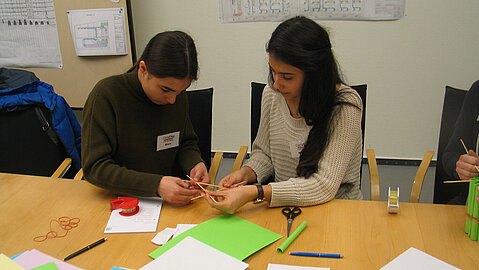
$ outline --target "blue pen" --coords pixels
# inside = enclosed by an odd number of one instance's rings
[[[301,252],[290,252],[290,255],[299,256],[316,257],[334,258],[343,258],[343,255],[338,254],[326,253],[319,253]]]

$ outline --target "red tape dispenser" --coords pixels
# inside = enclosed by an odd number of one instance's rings
[[[130,216],[134,215],[139,212],[139,208],[138,203],[139,205],[139,201],[137,198],[125,197],[121,197],[117,199],[115,199],[110,201],[111,208],[110,211],[121,208],[123,210],[118,213],[121,215],[126,216]]]

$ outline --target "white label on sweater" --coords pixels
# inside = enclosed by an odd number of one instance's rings
[[[294,158],[299,158],[300,156],[300,154],[304,147],[304,142],[301,142],[297,141],[295,142],[290,142],[290,146],[291,156]]]
[[[179,142],[180,132],[179,131],[175,132],[158,136],[157,141],[157,151],[159,151],[175,147],[179,146]]]

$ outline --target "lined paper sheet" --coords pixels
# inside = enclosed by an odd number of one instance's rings
[[[130,216],[123,216],[119,214],[122,209],[117,209],[112,211],[110,218],[107,224],[104,232],[105,234],[112,233],[131,233],[152,232],[156,232],[157,227],[160,214],[162,206],[162,199],[139,199],[139,206],[140,208],[138,213],[134,215]]]

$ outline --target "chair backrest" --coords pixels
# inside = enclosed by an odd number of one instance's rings
[[[264,88],[266,85],[265,83],[251,82],[251,135],[250,142],[252,147],[252,145],[256,137],[259,127],[260,120],[261,114],[261,103],[262,95]]]
[[[199,90],[187,91],[189,108],[189,116],[195,131],[199,139],[198,144],[201,154],[202,158],[205,162],[206,167],[209,169],[211,165],[211,149],[212,127],[212,115],[213,93],[213,88]]]
[[[437,160],[435,176],[434,197],[433,202],[436,203],[446,204],[457,194],[463,190],[467,190],[467,184],[456,184],[452,185],[444,184],[443,181],[451,178],[444,169],[441,160],[447,145],[453,133],[455,124],[463,103],[467,91],[446,86],[445,91],[442,114],[437,154]]]
[[[415,176],[411,191],[410,198],[410,202],[415,203],[419,202],[419,198],[421,193],[423,182],[434,153],[435,152],[428,150],[425,154]]]
[[[368,149],[366,150],[367,154],[368,164],[370,176],[370,200],[377,201],[381,200],[380,199],[380,192],[379,179],[379,175],[376,158],[374,149]]]
[[[415,203],[419,202],[421,192],[424,179],[433,156],[434,152],[427,150],[421,162],[414,179],[411,190],[409,202]],[[374,149],[366,149],[370,176],[370,200],[376,201],[380,201],[380,187],[379,174],[377,164],[376,157]]]
[[[361,127],[362,131],[362,136],[363,146],[362,148],[364,153],[364,143],[365,129],[366,109],[366,98],[367,84],[364,84],[360,85],[355,85],[350,87],[357,91],[361,98],[363,106],[362,115]]]
[[[31,105],[12,112],[0,111],[0,171],[2,172],[46,176],[51,176],[57,168],[68,156],[62,144],[56,136],[51,125],[51,112],[43,106],[35,105]],[[73,176],[68,174],[64,177],[73,178]]]

